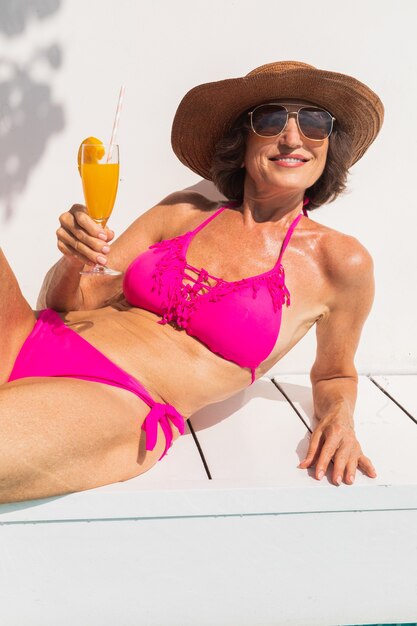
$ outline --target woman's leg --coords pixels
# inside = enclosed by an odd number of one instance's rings
[[[34,313],[23,296],[13,272],[10,267],[1,249],[0,250],[0,384],[6,382],[9,376],[18,353],[27,336],[31,331],[36,322]]]
[[[81,491],[129,479],[147,471],[157,462],[165,447],[165,436],[159,423],[157,442],[153,451],[145,451],[146,434],[140,427],[150,410],[149,406],[132,393],[124,389],[88,381],[64,378],[25,378],[0,386],[0,503],[34,499]],[[179,435],[178,429],[172,426],[174,441]]]

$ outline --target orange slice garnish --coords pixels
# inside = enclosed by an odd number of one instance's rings
[[[78,169],[81,176],[81,163],[82,145],[88,145],[84,150],[84,163],[98,163],[99,160],[101,160],[105,153],[105,148],[104,150],[103,144],[100,140],[94,137],[87,137],[81,144],[78,151]]]

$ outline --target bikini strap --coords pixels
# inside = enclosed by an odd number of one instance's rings
[[[195,228],[195,229],[189,232],[193,234],[194,235],[197,233],[202,229],[212,220],[228,206],[229,205],[222,205],[216,212],[210,216]]]
[[[278,266],[281,262],[283,254],[290,240],[294,230],[303,215],[301,212],[293,221],[289,227],[281,247],[281,250],[278,259],[277,264]]]

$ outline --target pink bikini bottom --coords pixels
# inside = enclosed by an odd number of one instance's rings
[[[146,403],[151,409],[141,427],[146,433],[146,450],[153,450],[157,440],[158,423],[160,423],[166,439],[165,449],[159,460],[163,458],[172,444],[172,432],[168,419],[172,422],[183,435],[185,430],[185,419],[172,405],[155,402],[143,385],[136,379],[114,364],[100,352],[74,331],[66,326],[59,315],[53,309],[44,309],[41,313],[32,331],[25,341],[19,353],[8,381],[31,377],[68,377],[98,382],[129,390]]]

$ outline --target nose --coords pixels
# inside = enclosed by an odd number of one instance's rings
[[[296,119],[296,115],[290,113],[286,126],[278,138],[279,144],[286,145],[293,148],[299,147],[303,144],[303,140],[298,127]]]

